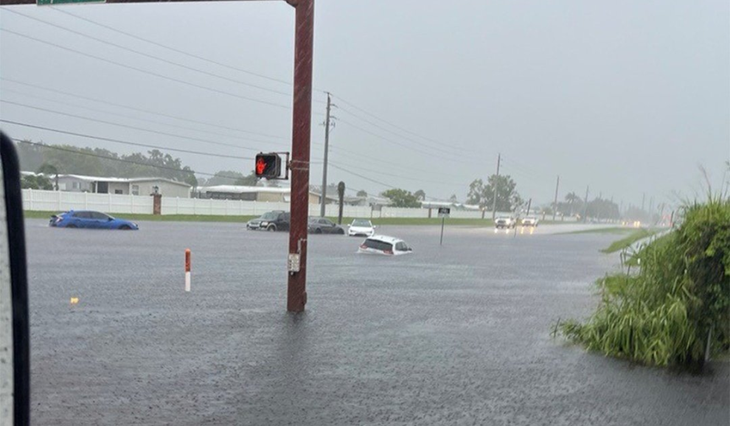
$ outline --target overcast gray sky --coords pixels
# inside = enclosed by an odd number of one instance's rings
[[[413,191],[421,188],[432,197],[465,199],[470,181],[493,174],[498,152],[503,154],[502,172],[513,176],[523,197],[542,203],[551,202],[557,174],[561,176],[560,198],[571,190],[583,195],[587,184],[593,194],[640,205],[643,192],[654,196],[656,204],[673,200],[673,192],[690,195],[701,189],[700,164],[706,168],[717,186],[723,181],[724,162],[730,158],[730,1],[544,1],[317,0],[315,31],[315,85],[312,161],[322,161],[325,90],[333,92],[337,125],[331,134],[330,181],[345,181],[349,187],[377,193],[387,188],[351,173]],[[142,128],[244,146],[250,149],[223,147],[0,103],[2,119],[141,143],[249,157],[259,150],[289,150],[291,129],[291,90],[294,10],[284,2],[201,3],[61,6],[56,7],[16,6],[0,11],[1,28],[58,45],[52,46],[4,31],[0,35],[0,99]],[[123,154],[141,149],[0,123],[11,137],[107,148]],[[197,171],[214,172],[223,169],[251,171],[253,162],[175,153]],[[223,130],[23,86],[9,79],[119,104],[229,127]],[[268,78],[263,78],[206,62],[105,29],[64,12]],[[146,57],[18,15],[13,11],[153,56]],[[62,46],[130,66],[134,70],[58,48]],[[312,164],[311,183],[321,183],[321,164]],[[226,79],[178,67],[154,58],[176,62]],[[168,80],[138,70],[178,79],[189,84]]]

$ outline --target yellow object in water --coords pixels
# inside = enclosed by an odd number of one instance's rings
[[[79,298],[77,297],[71,297],[70,300],[70,304],[73,305],[78,304],[79,300]]]

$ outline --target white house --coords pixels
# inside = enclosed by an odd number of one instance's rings
[[[185,183],[163,178],[150,177],[148,178],[127,178],[99,177],[69,174],[58,175],[58,181],[59,191],[121,194],[144,195],[150,195],[156,192],[164,196],[169,197],[189,198],[191,191],[191,185]]]

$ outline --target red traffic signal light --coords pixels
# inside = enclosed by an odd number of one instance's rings
[[[281,158],[276,153],[261,153],[256,155],[255,164],[255,173],[257,178],[263,178],[272,179],[279,178],[281,171]]]

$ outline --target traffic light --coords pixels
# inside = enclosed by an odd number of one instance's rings
[[[281,158],[275,153],[260,153],[256,155],[255,164],[255,172],[257,178],[263,178],[272,179],[279,178],[281,171]]]

